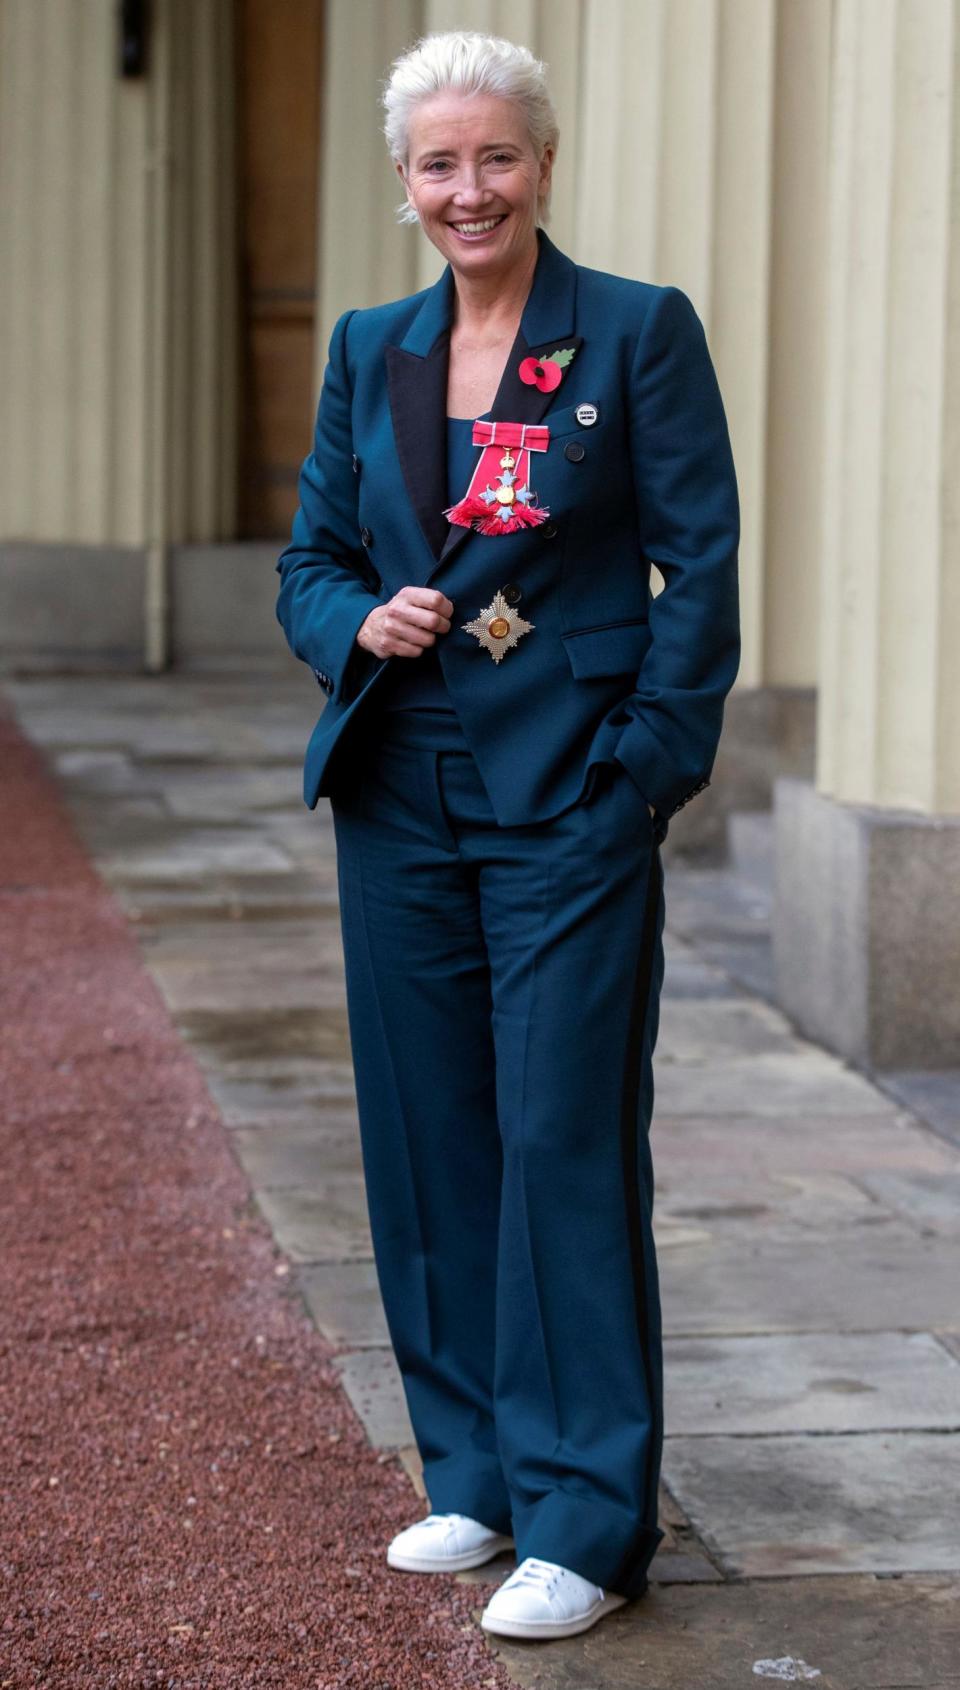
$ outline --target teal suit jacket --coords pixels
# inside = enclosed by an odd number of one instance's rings
[[[739,495],[723,403],[701,323],[686,293],[576,265],[538,228],[539,261],[490,417],[549,426],[547,452],[531,454],[532,484],[550,520],[512,533],[488,536],[446,520],[446,389],[455,279],[449,265],[434,286],[387,305],[344,312],[333,328],[311,452],[303,464],[291,541],[280,556],[277,615],[292,651],[309,665],[328,697],[306,751],[303,792],[309,808],[331,793],[350,756],[351,725],[376,708],[375,690],[388,665],[417,659],[373,657],[354,642],[368,612],[408,584],[437,586],[455,603],[451,630],[437,639],[444,678],[501,826],[546,821],[579,798],[596,764],[617,759],[664,819],[708,785],[722,726],[724,700],[739,670]],[[532,628],[497,664],[462,624],[477,617],[502,587]],[[570,347],[576,352],[552,393],[520,381],[521,359]],[[575,414],[583,403],[594,406],[598,419],[588,426]],[[650,564],[664,577],[660,594],[651,594]]]

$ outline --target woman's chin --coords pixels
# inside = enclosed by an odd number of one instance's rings
[[[463,237],[448,225],[435,243],[454,268],[470,273],[480,273],[510,266],[518,258],[516,225],[512,213],[486,237]]]

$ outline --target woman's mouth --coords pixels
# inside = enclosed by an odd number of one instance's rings
[[[460,238],[468,242],[476,243],[485,240],[508,214],[504,213],[489,218],[473,220],[464,220],[448,224]]]

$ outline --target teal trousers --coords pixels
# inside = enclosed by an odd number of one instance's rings
[[[663,969],[662,824],[619,762],[600,764],[582,800],[545,823],[499,827],[471,754],[455,736],[447,750],[432,736],[429,716],[409,712],[394,721],[389,738],[363,748],[333,798],[347,999],[368,1206],[379,1285],[433,1512],[461,1512],[515,1538],[517,1556],[552,1560],[628,1598],[642,1594],[658,1543],[657,1498],[662,1439],[662,1338],[657,1266],[653,1238],[652,1069]]]

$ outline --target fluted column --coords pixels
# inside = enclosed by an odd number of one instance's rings
[[[960,673],[956,658],[960,616],[960,13],[956,0],[835,0],[832,80],[829,235],[826,296],[826,396],[822,482],[821,652],[816,782],[778,781],[775,791],[777,860],[774,950],[779,998],[802,1027],[852,1059],[887,1068],[954,1066],[960,1058],[960,1015],[956,963],[960,950]]]
[[[235,247],[233,231],[231,0],[154,0],[147,75],[124,81],[118,72],[117,6],[109,0],[4,0],[0,10],[0,394],[0,538],[142,546],[160,529],[166,540],[228,537],[233,519],[235,460]]]
[[[762,545],[764,561],[763,673],[768,683],[783,688],[813,688],[818,674],[824,393],[826,377],[824,316],[825,312],[830,73],[831,0],[778,0],[777,10],[768,335],[768,371],[765,443],[766,489]]]
[[[379,88],[393,58],[412,43],[422,28],[422,0],[327,0],[322,108],[317,317],[315,348],[316,389],[319,394],[331,327],[343,310],[382,303],[417,289],[417,231],[396,223],[394,209],[404,197],[383,140]]]
[[[584,0],[581,41],[583,64],[576,153],[578,158],[575,255],[581,262],[685,289],[704,323],[723,393],[733,442],[742,506],[741,587],[743,651],[738,688],[775,679],[766,670],[764,523],[765,519],[768,352],[776,7],[767,0]],[[812,670],[814,628],[807,632],[807,655]]]
[[[960,814],[960,667],[956,659],[960,630],[960,452],[960,177],[957,56],[960,13],[953,0],[837,0],[828,304],[826,439],[823,469],[823,586],[817,788],[839,800],[900,807],[918,814]]]
[[[0,11],[0,362],[0,510],[4,537],[138,542],[143,539],[145,498],[142,417],[145,370],[145,214],[144,179],[147,112],[143,86],[116,78],[115,8],[105,0],[81,8],[63,0],[5,0]]]

